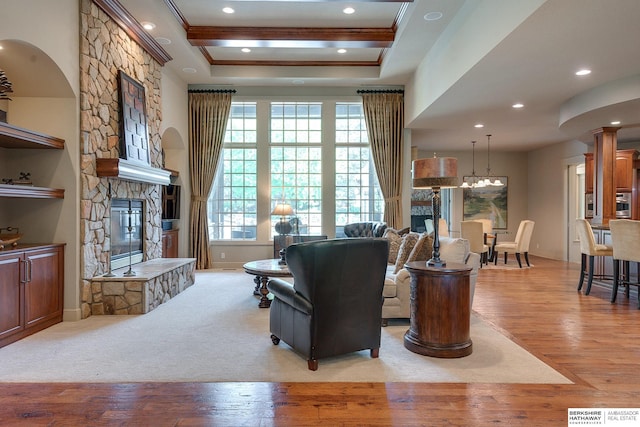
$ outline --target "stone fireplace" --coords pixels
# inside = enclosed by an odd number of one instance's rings
[[[101,0],[80,0],[81,31],[80,38],[80,121],[81,133],[80,192],[80,224],[81,246],[80,258],[82,318],[103,314],[138,314],[147,312],[194,283],[194,260],[190,258],[162,259],[162,184],[168,184],[170,173],[162,169],[162,152],[160,131],[162,123],[161,102],[161,89],[162,67],[167,59],[134,37],[122,25],[120,3]],[[125,73],[144,87],[146,111],[145,130],[148,136],[148,161],[144,166],[121,158],[118,83],[119,72]],[[135,264],[136,276],[123,278],[123,270],[128,269],[128,253],[124,255],[124,267],[110,264],[110,257],[128,252],[129,241],[128,226],[130,217],[137,235],[131,235],[131,244],[136,246],[136,255],[142,262]],[[139,217],[128,216],[129,200],[142,203],[134,209]],[[126,204],[125,212],[112,209],[113,201],[124,200]],[[127,227],[113,229],[113,222]],[[115,277],[104,277],[111,270]]]

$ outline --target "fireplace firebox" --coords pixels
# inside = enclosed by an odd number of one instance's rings
[[[142,262],[144,257],[144,250],[143,246],[144,236],[144,201],[136,199],[112,199],[111,204],[111,269],[114,270],[128,265]]]

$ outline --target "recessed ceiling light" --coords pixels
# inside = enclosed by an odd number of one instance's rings
[[[229,7],[225,7],[221,10],[225,13],[228,14],[232,14],[236,11],[233,8]]]
[[[613,125],[618,125],[622,122],[618,120],[614,121],[611,121],[610,124]]]
[[[247,53],[251,52],[251,49],[249,48],[245,48],[247,47],[241,49],[241,51],[245,53]]]
[[[343,9],[343,13],[348,14],[353,14],[355,11],[356,10],[352,7],[347,7]]]
[[[163,45],[168,45],[172,43],[170,39],[162,37],[158,37],[154,39],[160,44]]]
[[[441,19],[443,15],[441,12],[430,12],[426,14],[423,17],[425,21],[435,21]]]
[[[512,108],[517,109],[523,108],[524,106],[524,104],[520,103],[516,103],[512,105]]]
[[[347,50],[343,48],[339,49],[336,51],[341,54],[343,54],[347,52]]]
[[[476,128],[483,128],[484,126],[483,124],[479,123],[473,126]]]
[[[141,22],[141,24],[145,30],[153,30],[156,26],[154,23],[145,21],[143,22]]]
[[[183,72],[191,74],[196,73],[196,69],[188,67],[187,68],[183,68],[182,70]]]
[[[587,69],[582,69],[574,73],[578,76],[582,76],[587,75],[591,73],[591,70]]]

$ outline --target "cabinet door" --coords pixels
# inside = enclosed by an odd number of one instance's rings
[[[27,282],[25,284],[25,323],[27,327],[62,316],[63,294],[63,254],[61,248],[45,248],[47,249],[34,250],[25,252]]]
[[[22,252],[0,255],[0,340],[10,335],[23,329],[22,314],[22,302],[23,298],[21,280],[21,271],[23,266],[21,262],[22,258]]]
[[[178,229],[163,231],[162,236],[162,256],[165,258],[178,258]]]
[[[592,193],[594,185],[594,162],[592,153],[585,153],[585,193]]]
[[[630,149],[628,150],[617,150],[616,155],[616,166],[615,170],[616,188],[618,192],[629,192],[633,191],[634,183],[636,175],[636,171],[634,167],[634,162],[638,157],[638,151],[634,149]]]

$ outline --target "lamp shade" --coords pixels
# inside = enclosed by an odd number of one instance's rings
[[[292,215],[293,211],[292,207],[288,204],[284,203],[277,203],[275,207],[271,213],[271,215],[276,215],[281,216]]]
[[[426,158],[413,161],[413,188],[445,188],[458,186],[457,167],[457,159],[450,157],[433,157],[431,158]]]

